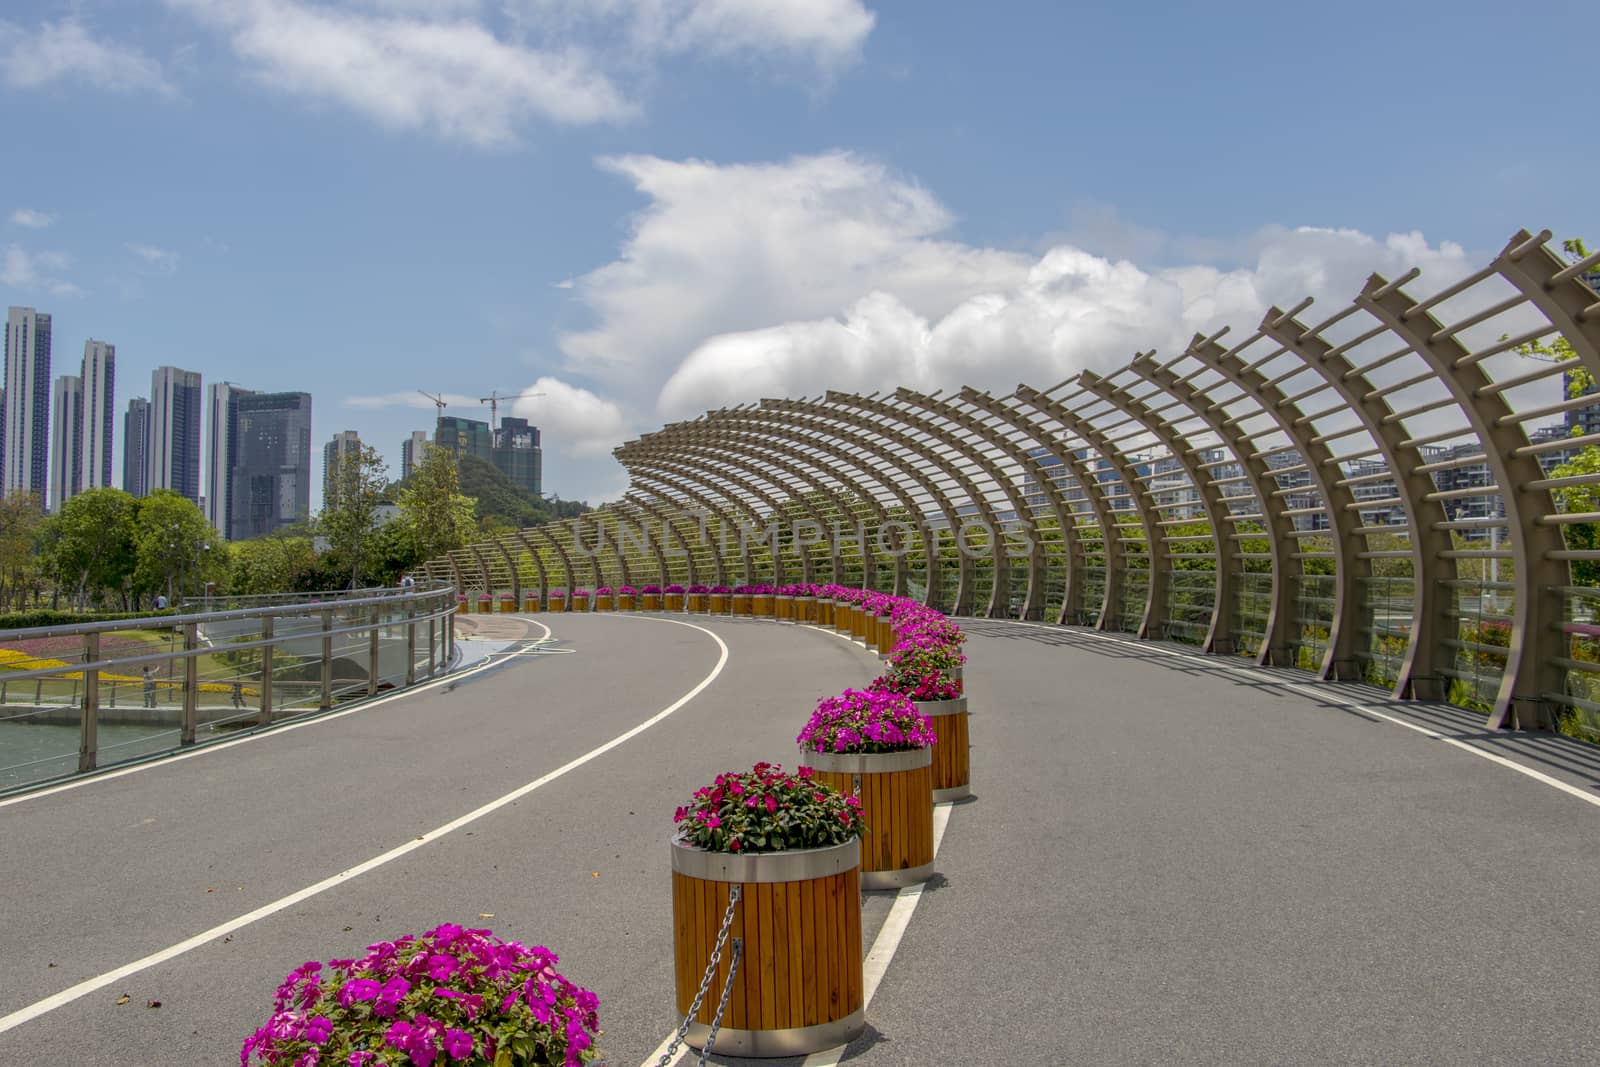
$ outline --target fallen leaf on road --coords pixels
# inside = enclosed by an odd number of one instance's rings
[[[114,1003],[118,1005],[126,1005],[131,999],[129,995],[123,993]]]
[[[147,1008],[151,1008],[153,1009],[162,1007],[162,1002],[158,1000],[151,1000],[147,1002]]]
[[[497,916],[493,913],[479,913],[479,919],[491,919]]]

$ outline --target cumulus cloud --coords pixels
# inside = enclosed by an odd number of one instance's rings
[[[499,38],[484,25],[464,17],[434,17],[432,12],[468,12],[472,5],[450,4],[443,9],[397,2],[367,4],[368,11],[281,0],[167,0],[227,34],[234,51],[267,87],[308,97],[331,99],[392,129],[431,129],[447,137],[483,147],[512,142],[519,123],[532,116],[574,125],[632,117],[636,109],[581,48],[535,49]]]
[[[78,296],[84,293],[78,286],[59,276],[58,272],[66,270],[71,264],[70,257],[61,252],[48,250],[33,252],[18,244],[9,244],[0,258],[0,284],[21,289],[42,289],[56,296]]]
[[[14,88],[34,88],[60,80],[82,81],[101,89],[120,92],[145,91],[169,94],[174,91],[164,77],[160,64],[137,49],[93,37],[80,21],[69,19],[59,22],[44,22],[33,30],[0,19],[0,76]]]
[[[591,391],[550,376],[542,376],[530,385],[526,393],[542,393],[542,396],[523,395],[511,405],[515,415],[538,425],[556,449],[568,455],[581,458],[605,456],[627,436],[627,422],[618,404]]]
[[[33,229],[47,228],[56,220],[54,215],[26,208],[21,208],[13,212],[11,220],[14,224]]]
[[[1197,332],[1252,328],[1270,305],[1290,306],[1310,294],[1336,307],[1351,299],[1372,271],[1394,276],[1416,264],[1436,287],[1467,273],[1467,253],[1448,241],[1434,246],[1418,233],[1377,237],[1346,229],[1269,227],[1241,237],[1229,247],[1229,267],[1189,261],[1157,266],[1091,252],[1067,239],[1031,254],[952,240],[954,215],[926,189],[874,161],[841,152],[763,165],[726,165],[638,156],[603,160],[601,166],[630,180],[648,200],[616,260],[576,280],[575,295],[595,316],[592,324],[561,339],[570,370],[593,378],[635,410],[654,409],[660,419],[688,418],[710,408],[777,395],[817,395],[830,388],[865,391],[906,385],[929,390],[968,384],[1005,393],[1019,382],[1048,387],[1086,368],[1109,372],[1146,348],[1175,353]],[[1142,251],[1181,254],[1184,242],[1147,231],[1135,233]]]

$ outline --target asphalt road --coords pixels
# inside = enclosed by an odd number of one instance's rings
[[[1185,1063],[1590,1063],[1600,1057],[1590,894],[1600,880],[1599,807],[1453,745],[1339,703],[1369,690],[1284,690],[1284,672],[1250,672],[1077,631],[972,622],[967,683],[972,702],[974,800],[953,807],[938,866],[868,1013],[870,1030],[846,1055],[862,1065]],[[0,1019],[82,981],[159,951],[396,848],[545,775],[655,717],[715,671],[723,648],[703,630],[646,617],[543,616],[569,654],[512,656],[475,676],[314,725],[0,808]],[[666,845],[672,809],[718,771],[793,757],[793,739],[815,698],[870,678],[873,659],[833,635],[767,622],[695,620],[724,641],[728,656],[717,678],[676,711],[603,754],[448,835],[0,1034],[0,1064],[235,1064],[241,1039],[265,1018],[278,980],[303,960],[355,955],[370,941],[451,921],[483,926],[561,952],[565,974],[599,992],[609,1065],[639,1065],[673,1025]],[[1474,738],[1473,721],[1444,711],[1380,707],[1594,793],[1600,760],[1565,738]],[[869,944],[893,897],[871,893],[866,909]]]

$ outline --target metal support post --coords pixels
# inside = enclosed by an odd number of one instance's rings
[[[414,685],[416,681],[416,659],[417,629],[415,621],[416,611],[415,601],[408,597],[406,612],[407,655],[406,678],[407,687]],[[520,601],[516,601],[516,606],[520,609]]]
[[[270,724],[273,710],[272,674],[273,668],[273,646],[269,643],[262,645],[260,710],[257,723],[263,726]],[[274,619],[269,616],[262,619],[262,640],[269,642],[273,639]]]
[[[83,673],[85,682],[81,705],[80,749],[78,769],[80,773],[95,770],[97,758],[98,686],[99,671],[87,665]],[[100,657],[100,635],[96,632],[84,635],[83,661],[86,665],[96,663]]]
[[[330,607],[321,611],[321,618],[323,635],[321,645],[320,684],[319,709],[326,710],[331,707],[333,682],[333,663],[332,646],[333,612]]]
[[[199,686],[197,650],[199,646],[197,623],[189,623],[184,626],[185,674],[182,720],[180,732],[180,746],[194,745],[196,738]]]
[[[382,614],[382,606],[375,606],[371,611],[371,623],[369,633],[369,670],[368,697],[375,696],[378,690],[380,664],[379,659],[380,636],[379,631]]]

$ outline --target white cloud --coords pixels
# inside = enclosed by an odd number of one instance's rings
[[[618,404],[586,389],[550,376],[541,376],[525,392],[546,394],[542,396],[524,396],[513,402],[512,409],[518,417],[527,418],[549,436],[549,443],[565,454],[580,458],[605,456],[627,436],[627,422]]]
[[[17,287],[25,287],[34,284],[37,278],[36,266],[33,258],[21,247],[13,244],[6,247],[2,266],[0,266],[0,284]]]
[[[176,270],[179,257],[177,252],[147,244],[129,243],[124,246],[128,251],[161,273],[170,273]]]
[[[13,212],[11,220],[14,224],[34,229],[41,229],[49,226],[56,220],[54,215],[25,208],[21,208]]]
[[[772,396],[816,395],[830,388],[867,391],[904,385],[930,390],[967,384],[1008,393],[1019,381],[1046,388],[1084,369],[1115,370],[1139,350],[1179,351],[1195,332],[1253,328],[1269,305],[1291,306],[1307,294],[1342,307],[1374,270],[1393,276],[1417,264],[1434,287],[1465,274],[1469,266],[1464,250],[1448,242],[1432,246],[1418,233],[1377,238],[1352,230],[1268,227],[1231,243],[1228,268],[1197,263],[1155,268],[1095,254],[1064,240],[1037,254],[1003,250],[950,240],[953,216],[928,190],[868,159],[836,153],[765,165],[730,165],[636,157],[601,161],[650,198],[616,260],[578,279],[574,295],[595,314],[593,325],[561,339],[570,370],[596,379],[631,411],[653,408],[661,419],[690,418],[710,408]],[[1142,249],[1183,249],[1184,242],[1145,230],[1133,234]],[[619,426],[616,439],[651,426]]]
[[[518,124],[531,116],[577,125],[630,118],[637,110],[582,49],[568,47],[540,50],[502,40],[481,24],[462,18],[426,18],[409,12],[420,5],[391,2],[367,5],[381,9],[373,14],[286,0],[167,0],[228,34],[232,47],[267,87],[303,96],[330,99],[394,129],[430,129],[450,138],[485,147],[513,142]],[[467,11],[471,6],[457,3],[448,10]]]
[[[81,80],[99,88],[115,91],[152,91],[168,95],[174,91],[163,75],[160,64],[134,48],[96,39],[74,18],[55,23],[45,22],[31,31],[11,22],[0,20],[0,69],[7,84],[19,88],[33,88],[61,79]]]
[[[56,296],[79,296],[84,292],[76,285],[56,275],[70,266],[70,257],[61,252],[51,250],[31,252],[17,243],[6,246],[0,261],[0,284],[23,289],[41,288]]]
[[[512,5],[535,27],[568,29],[587,23],[618,27],[636,52],[642,55],[700,53],[721,57],[751,54],[807,60],[826,72],[856,63],[877,19],[859,0],[523,0]]]

